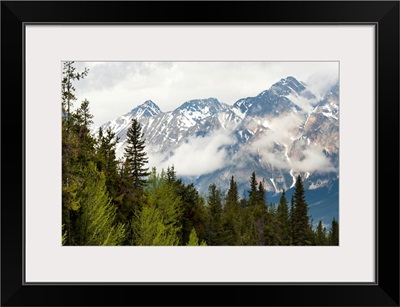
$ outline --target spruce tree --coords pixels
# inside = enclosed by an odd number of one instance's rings
[[[230,185],[227,193],[226,200],[226,207],[237,207],[239,204],[239,198],[237,184],[235,180],[234,181],[234,177],[232,174],[230,181]]]
[[[76,159],[77,167],[81,170],[87,166],[90,161],[94,161],[96,139],[90,134],[90,127],[93,123],[92,119],[93,115],[90,113],[89,102],[86,98],[75,112],[71,114],[72,121],[70,138],[71,140],[75,136],[78,146],[76,152]]]
[[[147,183],[147,178],[150,173],[148,168],[145,167],[148,162],[147,155],[145,151],[145,140],[141,131],[141,127],[139,123],[136,119],[132,119],[131,124],[127,132],[126,141],[127,143],[124,154],[125,160],[121,163],[120,174],[118,182],[119,195],[115,197],[115,201],[118,205],[118,220],[124,223],[128,223],[131,221],[137,210],[141,211],[141,208],[146,202],[145,188]],[[128,239],[129,242],[131,240],[130,235]]]
[[[339,244],[339,225],[335,218],[333,218],[332,223],[331,229],[329,233],[329,245],[336,246],[340,245]]]
[[[291,226],[289,210],[288,204],[286,199],[285,190],[283,190],[280,199],[277,209],[276,215],[277,225],[277,231],[276,235],[277,245],[290,245],[291,243]]]
[[[233,174],[230,180],[230,184],[225,200],[225,204],[223,214],[223,224],[225,236],[226,244],[229,245],[238,245],[240,241],[241,233],[241,225],[242,221],[241,210],[242,209],[239,202],[238,190],[236,180],[235,182]]]
[[[111,129],[112,128],[108,128],[105,135],[102,128],[100,126],[97,138],[96,163],[98,170],[104,172],[106,179],[106,185],[110,196],[114,201],[118,194],[118,182],[119,178],[118,169],[118,162],[116,158],[116,144],[118,143],[119,139]]]
[[[251,207],[253,210],[254,220],[256,232],[256,245],[265,245],[265,225],[268,218],[267,204],[266,199],[265,191],[263,182],[260,180],[256,194],[255,200],[255,204]]]
[[[294,205],[292,219],[293,217],[293,245],[310,245],[311,241],[309,229],[310,228],[308,212],[308,206],[306,202],[305,197],[304,189],[301,177],[299,175],[296,180],[294,198]]]
[[[294,224],[293,226],[294,222],[293,214],[294,212],[294,196],[293,194],[291,198],[290,209],[290,236],[291,244],[293,244],[294,232],[293,234]]]
[[[126,138],[127,144],[124,155],[126,159],[126,167],[129,174],[129,178],[132,182],[132,186],[134,191],[139,191],[144,188],[147,182],[146,178],[150,174],[149,169],[145,167],[148,162],[147,155],[145,151],[145,141],[143,133],[141,131],[141,126],[137,120],[133,117],[130,128],[128,129]]]
[[[257,204],[259,200],[258,186],[255,173],[254,170],[251,175],[250,182],[249,198],[248,203],[249,206],[253,206]]]
[[[223,245],[223,235],[222,214],[222,209],[223,211],[222,204],[221,193],[219,189],[218,189],[214,183],[209,186],[208,205],[208,216],[209,214],[208,223],[208,232],[207,245]]]
[[[326,228],[322,226],[322,221],[320,220],[317,227],[315,237],[315,243],[317,246],[321,246],[326,245],[327,241],[326,234]]]

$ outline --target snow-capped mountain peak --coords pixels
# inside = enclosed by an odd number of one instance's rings
[[[286,77],[282,79],[271,86],[270,90],[274,92],[277,95],[288,96],[286,95],[293,94],[299,94],[306,89],[305,85],[297,80],[297,79],[291,76]]]
[[[147,117],[156,115],[162,113],[161,109],[151,100],[148,100],[144,102],[144,103],[133,109],[131,111],[132,116],[139,117],[145,116]]]
[[[119,117],[107,122],[101,126],[104,132],[105,131],[110,128],[120,138],[124,136],[123,132],[127,130],[131,124],[132,119],[135,118],[139,120],[141,118],[149,118],[163,113],[159,107],[151,100],[148,100],[136,107],[129,112]],[[96,135],[100,127],[96,127],[93,131]]]

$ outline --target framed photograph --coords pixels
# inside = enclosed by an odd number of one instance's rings
[[[2,1],[1,6],[1,125],[2,129],[1,264],[1,304],[5,306],[181,306],[399,306],[399,1],[251,1],[126,1],[120,2]]]

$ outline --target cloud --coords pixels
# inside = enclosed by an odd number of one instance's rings
[[[310,112],[312,111],[314,106],[318,101],[318,99],[316,98],[311,98],[311,99],[298,95],[291,94],[286,97],[289,99],[294,103],[296,104],[306,112]]]
[[[338,71],[317,71],[309,76],[307,80],[304,82],[307,84],[307,88],[316,96],[319,101],[323,96],[326,93],[339,81],[339,76]]]
[[[256,119],[253,121],[249,122],[246,128],[251,131],[256,132],[257,130],[257,126],[262,127],[261,129],[264,130],[262,137],[252,143],[252,148],[257,151],[261,150],[266,149],[270,150],[276,143],[281,144],[288,144],[292,143],[292,141],[300,136],[299,128],[300,124],[304,121],[303,115],[299,114],[295,114],[291,113],[293,114],[284,115],[280,117],[268,118]]]
[[[165,169],[169,166],[173,165],[178,175],[185,176],[198,176],[209,173],[228,165],[227,154],[226,149],[222,146],[233,144],[234,142],[233,138],[224,131],[220,130],[204,137],[195,137],[188,139],[186,143],[183,144],[174,151],[174,154],[165,161],[157,165],[157,169]],[[153,161],[160,159],[160,157],[154,157]]]
[[[290,147],[294,140],[299,138],[301,134],[299,127],[304,120],[300,114],[292,114],[274,118],[256,120],[248,124],[247,128],[252,129],[257,132],[254,136],[256,140],[252,142],[248,148],[242,149],[245,151],[240,155],[245,155],[246,151],[250,153],[258,155],[262,164],[271,166],[277,169],[286,170],[292,169],[297,172],[311,172],[324,173],[336,171],[329,158],[324,154],[323,149],[320,145],[311,145],[302,150],[300,155],[293,156],[289,156]],[[257,123],[263,127],[261,132],[256,130]]]
[[[323,149],[319,145],[315,145],[306,149],[302,153],[304,157],[302,160],[296,160],[292,161],[292,164],[294,171],[303,172],[311,172],[322,173],[335,172],[336,170],[332,164],[329,158],[323,153]]]
[[[147,78],[154,78],[160,71],[172,69],[173,63],[169,62],[76,62],[75,65],[78,70],[83,70],[86,66],[89,70],[87,77],[79,81],[79,86],[76,88],[81,92],[95,92],[97,91],[106,92],[118,85],[122,84],[129,80],[138,80],[140,81]],[[129,82],[131,86],[135,86],[134,82]]]

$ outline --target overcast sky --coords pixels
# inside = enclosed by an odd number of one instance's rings
[[[339,62],[75,62],[76,71],[82,71],[85,67],[90,70],[86,78],[75,83],[77,100],[75,107],[79,106],[82,100],[89,99],[91,112],[94,116],[94,126],[97,126],[124,114],[147,100],[152,100],[164,111],[171,111],[179,106],[184,102],[191,99],[215,97],[220,101],[231,105],[241,98],[255,96],[282,78],[292,76],[303,82],[310,84],[314,93],[317,94],[338,80],[339,74]]]

